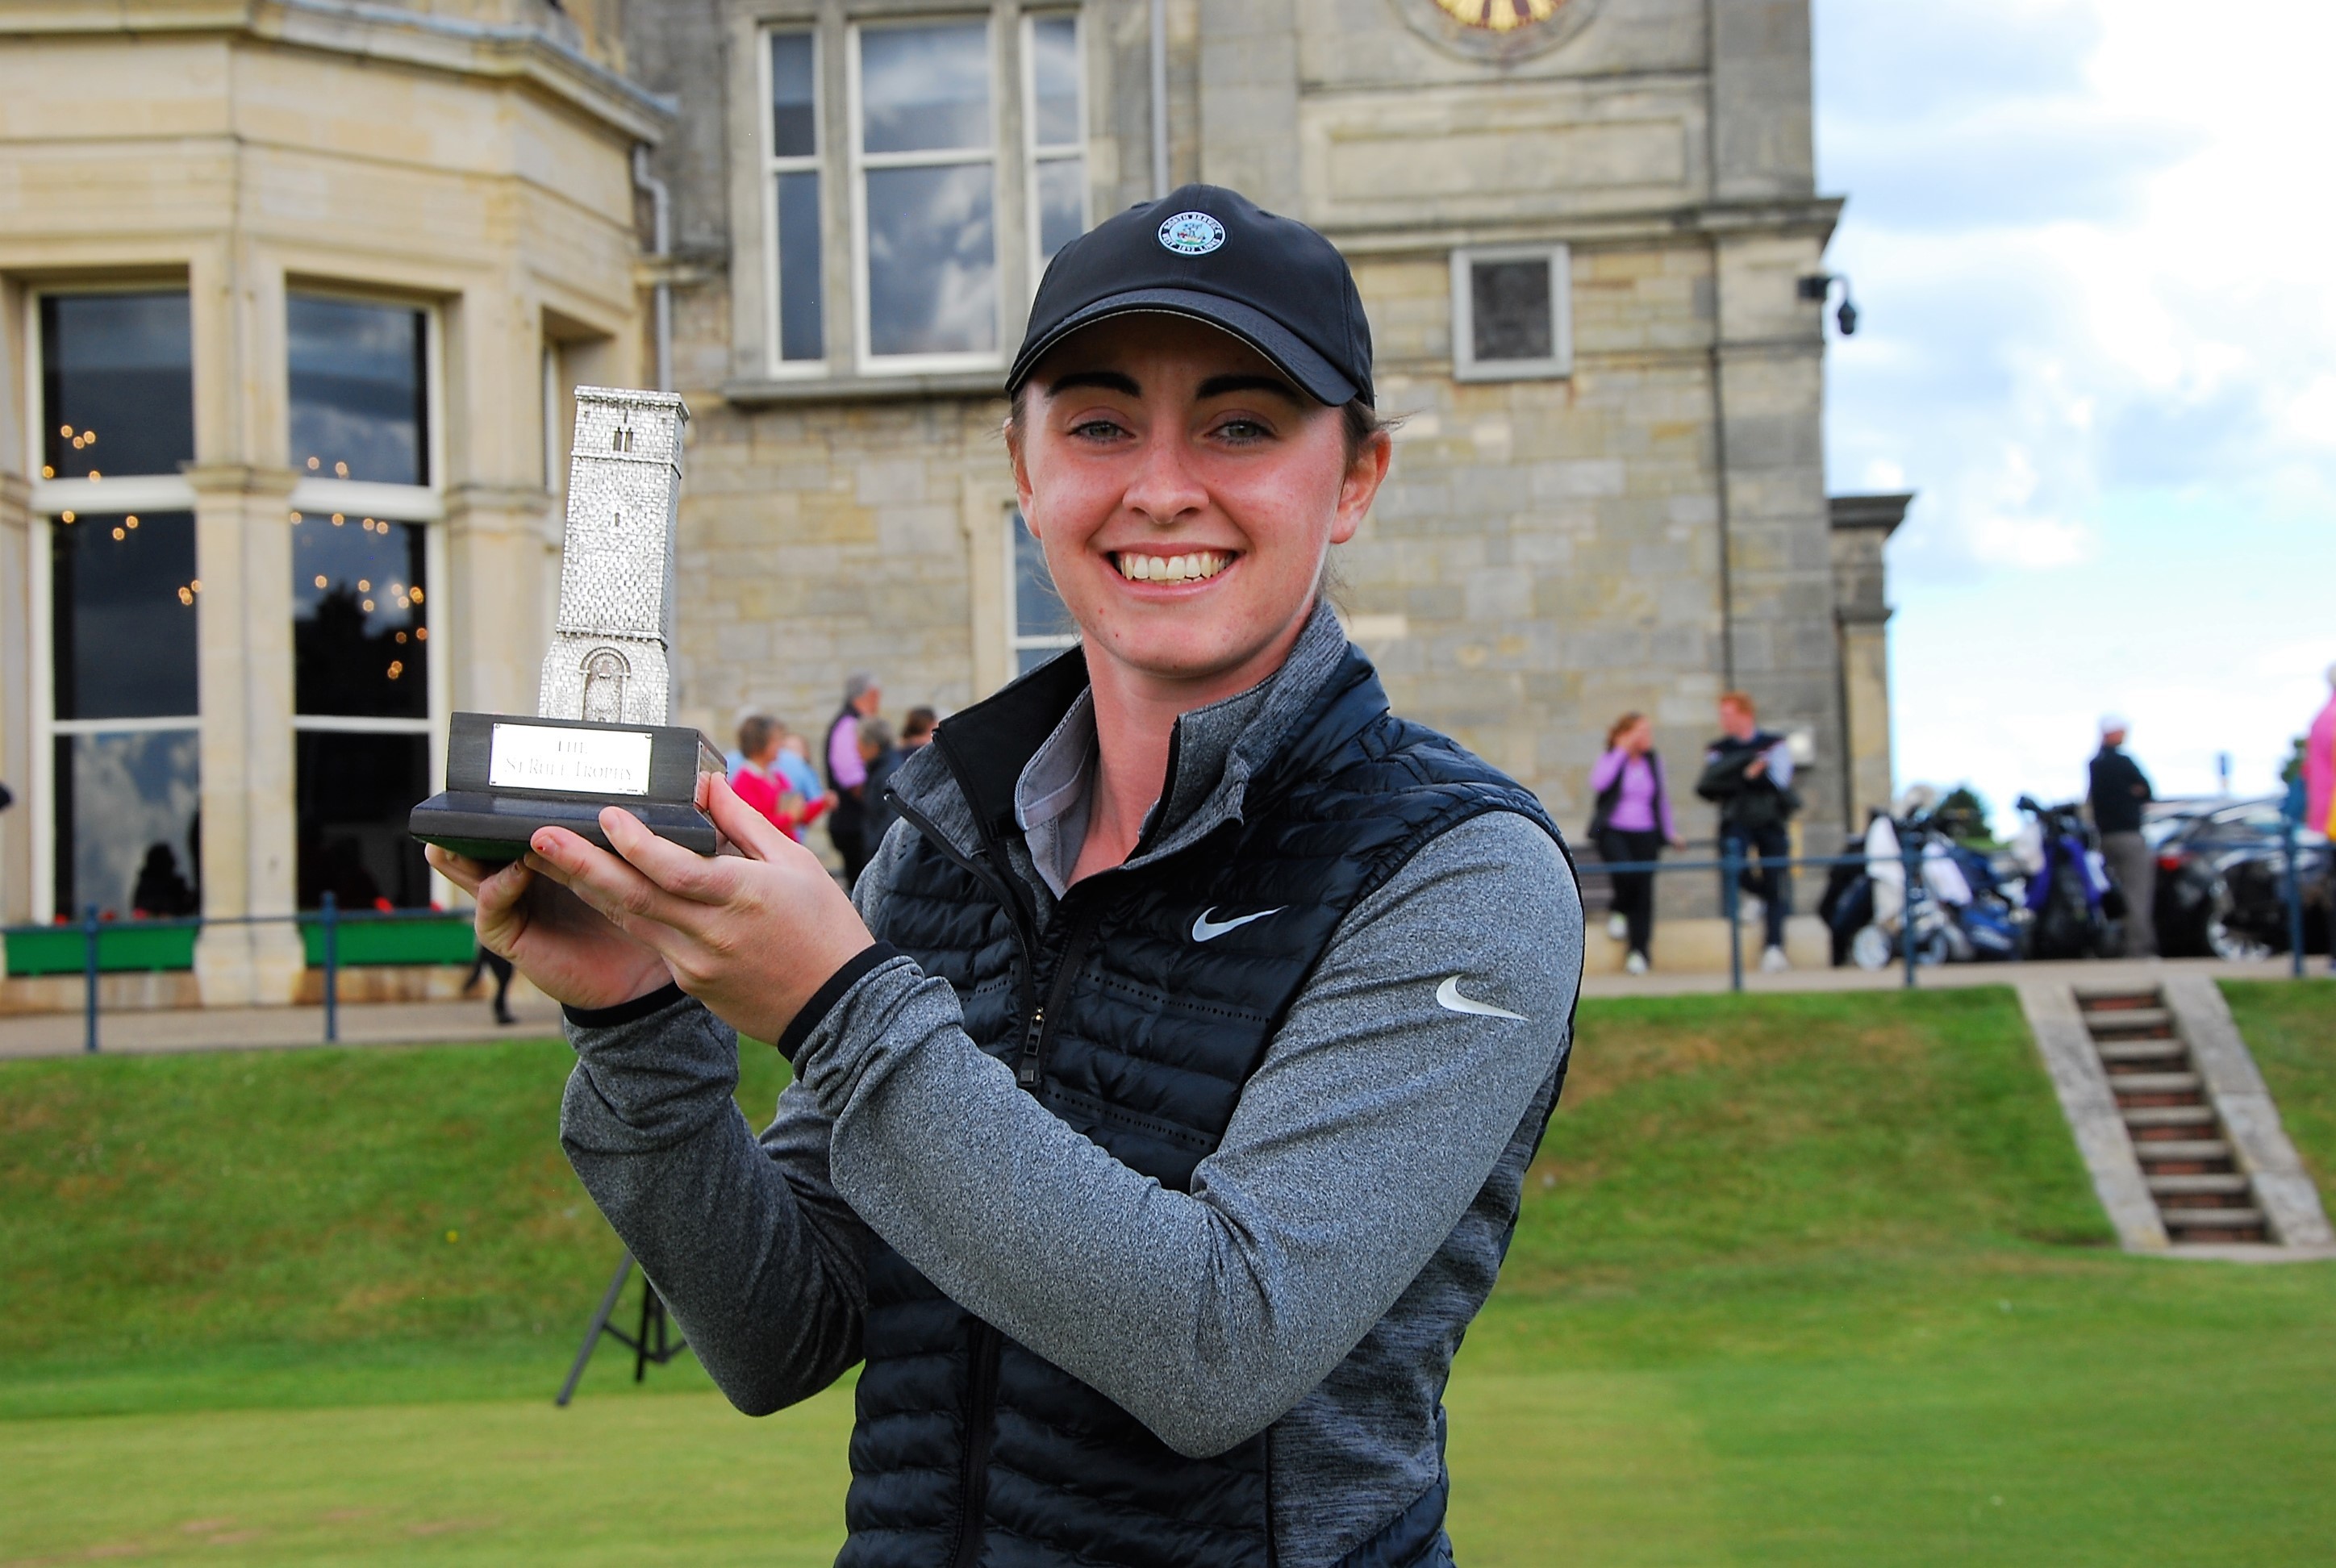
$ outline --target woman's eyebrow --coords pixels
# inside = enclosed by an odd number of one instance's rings
[[[1252,374],[1232,374],[1211,377],[1203,381],[1197,389],[1196,399],[1204,401],[1212,398],[1246,392],[1261,392],[1277,396],[1294,404],[1302,404],[1303,400],[1298,391],[1285,380],[1278,376]]]
[[[1122,373],[1106,370],[1090,370],[1069,373],[1049,383],[1046,389],[1049,398],[1068,390],[1085,386],[1095,387],[1138,398],[1143,394],[1135,380]]]

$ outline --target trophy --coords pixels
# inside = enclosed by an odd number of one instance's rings
[[[688,413],[677,395],[579,386],[567,502],[558,617],[542,667],[536,718],[457,712],[452,718],[446,762],[447,789],[414,807],[408,829],[418,839],[491,864],[518,859],[539,827],[557,824],[608,849],[598,814],[612,803],[629,811],[655,833],[702,854],[715,853],[720,835],[703,808],[705,777],[726,771],[723,752],[697,729],[673,726],[668,650],[673,640],[681,427]]]

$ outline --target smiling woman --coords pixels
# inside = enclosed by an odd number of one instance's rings
[[[580,1061],[562,1113],[568,1154],[729,1398],[753,1413],[805,1399],[860,1361],[848,1563],[973,1563],[1007,1550],[1032,1568],[1325,1567],[1345,1561],[1448,1566],[1441,1397],[1454,1348],[1493,1286],[1530,1160],[1562,1084],[1582,959],[1581,904],[1558,833],[1532,794],[1447,739],[1394,716],[1375,675],[1321,599],[1328,551],[1358,527],[1388,470],[1391,444],[1372,414],[1370,330],[1345,262],[1322,236],[1219,188],[1191,185],[1066,243],[1045,278],[1007,383],[1017,413],[1007,433],[1020,511],[1079,640],[949,721],[893,777],[900,818],[848,902],[821,865],[715,784],[710,809],[743,854],[703,861],[604,813],[612,853],[549,828],[523,862],[497,872],[432,851],[442,870],[479,896],[479,935],[562,1003]],[[774,1040],[797,1074],[760,1145],[728,1105],[738,1032]]]

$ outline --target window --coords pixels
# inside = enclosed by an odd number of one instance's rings
[[[1028,278],[1034,289],[1056,252],[1088,228],[1087,189],[1084,154],[1085,115],[1082,96],[1078,24],[1075,15],[1026,18],[1024,48],[1026,98],[1025,113],[1033,262]]]
[[[1457,380],[1491,380],[1562,376],[1572,374],[1569,254],[1563,245],[1460,249],[1452,258],[1454,366]]]
[[[856,185],[855,244],[862,283],[858,302],[862,360],[891,362],[890,369],[948,368],[995,363],[1000,337],[991,50],[987,22],[967,22],[914,26],[861,27],[853,30],[853,156]]]
[[[50,833],[36,840],[36,912],[66,919],[92,905],[108,919],[196,913],[200,889],[200,741],[197,668],[195,536],[190,492],[177,471],[193,457],[190,321],[184,290],[45,295],[37,304],[44,466],[34,497],[46,541],[35,552],[36,609],[45,623],[35,639],[48,667],[35,692],[39,732],[33,794],[48,803]]]
[[[768,34],[770,229],[768,242],[773,259],[772,360],[782,365],[800,366],[822,361],[825,353],[822,279],[822,248],[816,38],[809,32],[780,32]]]
[[[972,15],[845,20],[842,10],[902,11],[908,6],[821,7],[822,21],[775,21],[760,32],[737,76],[729,126],[761,190],[761,221],[736,229],[737,265],[764,283],[732,295],[737,339],[756,345],[760,373],[778,381],[861,375],[934,375],[978,381],[997,368],[1046,264],[1091,221],[1085,127],[1099,117],[1083,62],[1089,37],[1069,0],[965,7]],[[809,386],[774,396],[817,396]]]
[[[1007,618],[1014,674],[1026,674],[1080,640],[1075,621],[1053,585],[1040,543],[1030,532],[1018,509],[1012,509],[1007,531],[1009,556],[1007,575],[1008,603]]]
[[[427,866],[404,828],[412,803],[428,794],[437,702],[429,653],[433,531],[440,502],[431,485],[430,313],[407,306],[296,293],[287,299],[290,453],[303,481],[292,498],[294,704],[298,904],[316,908],[328,890],[343,908],[417,907],[430,901]]]

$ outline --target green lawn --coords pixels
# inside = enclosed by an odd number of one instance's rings
[[[2007,991],[1585,1003],[1575,1076],[1536,1169],[1502,1288],[1464,1349],[1451,1389],[1455,1539],[1469,1564],[2311,1563],[2336,1534],[2336,1265],[2247,1269],[2117,1255]],[[827,1563],[838,1541],[848,1389],[759,1423],[735,1416],[685,1361],[635,1389],[611,1345],[568,1411],[549,1401],[617,1248],[560,1159],[551,1131],[568,1053],[555,1042],[18,1064],[0,1066],[0,1235],[14,1330],[0,1353],[0,1563],[101,1554],[137,1561]],[[2329,1171],[2336,1130],[2336,986],[2232,988],[2233,1002],[2307,1156]],[[755,1048],[742,1101],[766,1112],[781,1069]]]

